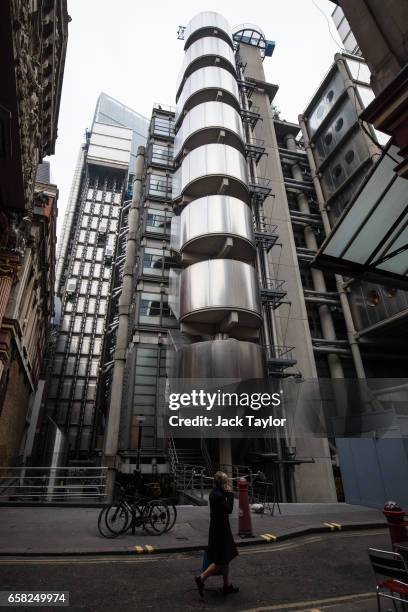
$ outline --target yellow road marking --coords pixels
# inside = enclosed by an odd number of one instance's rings
[[[333,524],[331,523],[329,523],[325,522],[324,525],[330,528],[331,531],[334,531],[335,528]]]
[[[148,553],[152,553],[154,551],[154,547],[150,545],[145,545],[145,548]]]
[[[342,525],[334,522],[332,522],[332,526],[333,525],[339,530],[343,529],[342,528]]]
[[[267,534],[261,534],[260,537],[264,539],[268,542],[275,541],[277,540],[277,536],[273,535],[275,534],[265,533]]]
[[[313,606],[319,605],[340,603],[362,599],[373,598],[376,596],[372,591],[367,593],[363,593],[357,594],[323,599],[311,601],[303,601],[286,604],[275,604],[277,605],[246,609],[241,612],[271,612],[275,610],[281,611],[298,609],[300,611],[302,608],[304,612],[310,612],[317,609]]]
[[[142,554],[144,551],[143,546],[137,545],[134,548],[134,549],[138,554]]]

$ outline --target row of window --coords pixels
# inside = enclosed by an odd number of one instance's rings
[[[81,400],[84,396],[88,400],[94,400],[96,397],[97,379],[88,379],[88,380],[77,378],[73,378],[63,377],[61,384],[59,387],[60,379],[58,378],[53,378],[50,383],[48,393],[49,399],[55,399],[57,398],[70,400],[71,396],[74,400]]]
[[[79,424],[82,418],[82,424],[86,426],[92,425],[94,413],[94,402],[85,402],[85,403],[76,401],[71,403],[64,401],[59,401],[56,406],[55,419],[59,425],[65,425],[69,410],[69,420],[70,424],[75,425]]]
[[[80,281],[79,286],[76,282],[75,292],[81,294],[88,294],[95,297],[98,293],[99,285],[100,287],[100,295],[106,298],[109,292],[110,283],[107,281],[100,282],[100,280],[94,280],[90,281],[86,279]],[[74,282],[77,280],[74,278],[69,280]]]
[[[75,254],[75,258],[80,260],[84,258],[89,261],[93,260],[93,259],[97,262],[102,262],[104,258],[104,247],[96,247],[96,254],[95,251],[95,247],[91,246],[77,245]],[[107,245],[114,247],[115,237],[108,236]]]
[[[89,375],[94,377],[98,376],[99,364],[99,358],[92,358],[72,356],[68,356],[65,360],[64,375],[73,376],[76,369],[76,374],[79,376],[84,376]],[[64,356],[56,356],[53,363],[53,374],[59,375],[63,374]],[[89,366],[89,373],[88,370],[88,364]]]
[[[86,228],[91,227],[89,228],[97,230],[101,227],[102,221],[99,217],[95,216],[91,216],[87,214],[83,214],[81,221],[81,228]],[[108,228],[112,232],[116,232],[118,227],[118,220],[110,219],[104,219],[103,222],[107,230]]]
[[[88,278],[95,278],[99,279],[102,277],[105,279],[110,279],[111,273],[111,269],[107,268],[100,263],[96,263],[92,266],[90,262],[84,262],[83,267],[82,276]],[[74,276],[78,276],[80,272],[81,265],[81,261],[76,260],[73,265],[71,274]]]
[[[81,229],[79,233],[78,239],[79,243],[85,243],[91,245],[95,245],[97,242],[97,238],[98,232],[93,230],[87,232],[87,230],[83,229]],[[114,238],[116,234],[116,229],[114,232],[110,231],[110,240],[114,239]]]
[[[102,337],[71,335],[70,337],[66,334],[60,332],[57,342],[56,351],[61,353],[82,354],[89,355],[92,347],[92,355],[100,355],[102,348]]]
[[[65,311],[68,312],[83,313],[86,309],[86,313],[90,314],[94,314],[105,315],[107,311],[107,299],[100,299],[97,304],[96,298],[89,298],[86,304],[86,297],[79,297],[74,305],[74,303],[68,300],[65,305]]]
[[[97,217],[101,215],[107,217],[111,216],[113,218],[118,218],[120,213],[120,207],[110,204],[106,204],[95,202],[93,205],[91,201],[86,201],[84,207],[84,212],[87,214],[91,213],[92,209],[92,215]]]
[[[61,324],[61,331],[70,331],[71,323],[73,324],[72,331],[77,333],[82,331],[85,333],[93,333],[94,327],[95,324],[95,334],[104,334],[105,318],[101,318],[89,317],[73,316],[69,314],[64,314]]]
[[[94,189],[90,188],[87,193],[87,200],[93,200],[95,194],[95,202],[101,202],[103,197],[103,191],[99,188],[95,193]],[[111,201],[113,195],[113,202],[120,205],[121,199],[121,193],[115,193],[108,191],[105,194],[104,202]]]

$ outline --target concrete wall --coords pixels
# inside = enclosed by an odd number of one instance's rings
[[[273,247],[269,255],[271,277],[285,280],[286,298],[292,305],[282,305],[275,311],[278,337],[278,343],[295,347],[294,356],[297,361],[297,368],[305,379],[316,378],[317,374],[300,274],[285,188],[270,103],[266,93],[257,88],[251,96],[254,105],[259,107],[259,111],[263,120],[258,122],[254,136],[265,141],[266,153],[258,165],[258,176],[271,179],[272,195],[267,198],[264,205],[265,216],[270,217],[278,227],[279,242],[283,245],[282,249],[278,246]],[[304,464],[296,468],[296,486],[298,501],[310,502],[315,501],[334,501],[336,497],[328,443],[326,439],[293,439],[299,457],[314,457],[316,464]],[[263,66],[257,48],[241,45],[240,54],[244,64],[247,63],[244,77],[265,81]]]

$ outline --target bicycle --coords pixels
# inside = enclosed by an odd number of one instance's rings
[[[175,505],[164,499],[154,499],[144,496],[137,496],[130,494],[121,486],[121,495],[118,502],[114,502],[103,508],[100,513],[98,519],[98,529],[102,536],[111,538],[116,537],[131,529],[134,535],[136,527],[141,527],[151,535],[160,535],[165,532],[170,530],[175,524],[177,516],[177,511]]]

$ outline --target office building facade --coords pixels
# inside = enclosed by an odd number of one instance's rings
[[[105,94],[100,94],[91,129],[87,131],[86,140],[80,151],[64,220],[58,251],[56,274],[56,292],[61,301],[61,316],[53,350],[52,369],[46,400],[46,417],[52,420],[64,434],[65,447],[61,452],[66,460],[87,460],[98,447],[96,435],[96,399],[103,340],[109,331],[106,326],[114,258],[118,236],[121,208],[128,189],[129,178],[134,171],[135,151],[138,145],[145,142],[148,123],[143,117]],[[49,446],[53,440],[46,440]]]

